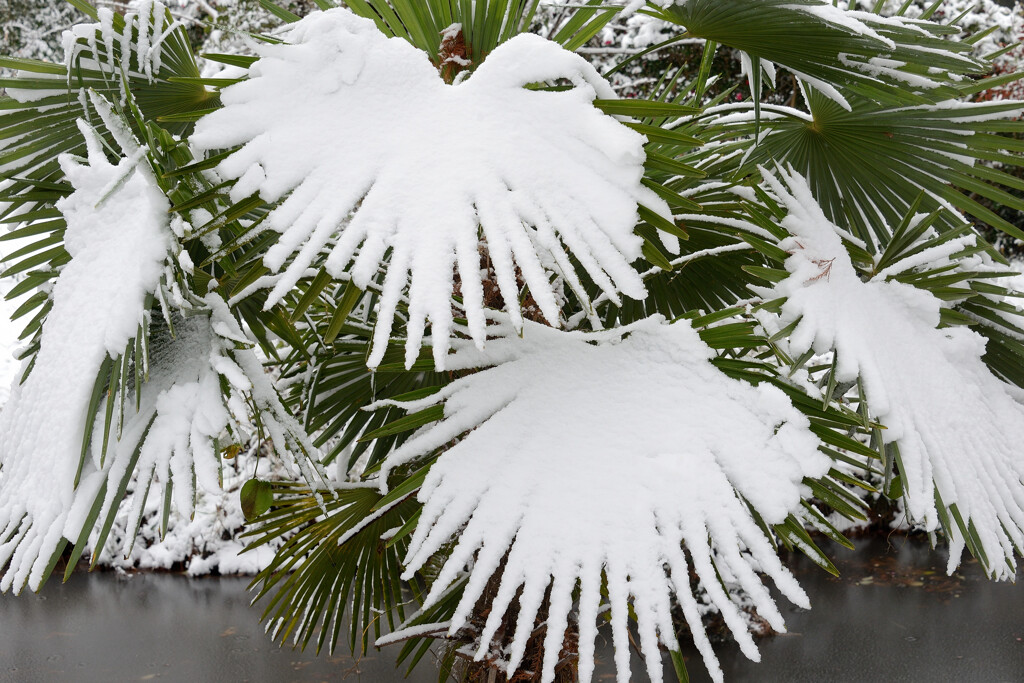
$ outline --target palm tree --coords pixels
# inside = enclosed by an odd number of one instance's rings
[[[676,633],[684,623],[715,679],[722,676],[700,618],[706,607],[719,611],[746,655],[758,657],[739,606],[740,594],[778,631],[785,625],[760,576],[767,575],[786,598],[806,607],[807,597],[778,558],[778,548],[796,549],[835,573],[810,530],[849,547],[833,520],[864,518],[866,491],[902,502],[911,520],[950,543],[951,572],[966,547],[994,579],[1013,578],[1024,541],[1024,344],[1010,267],[968,219],[1022,239],[1024,234],[975,198],[1022,209],[1020,179],[1003,169],[1021,166],[1021,102],[973,100],[1019,74],[990,75],[992,55],[978,56],[955,24],[932,21],[940,4],[854,11],[816,0],[697,0],[556,7],[554,22],[536,0],[348,0],[341,9],[324,0],[305,18],[263,0],[282,27],[248,39],[252,54],[204,54],[224,72],[204,79],[184,29],[161,4],[147,0],[127,15],[68,0],[93,20],[70,33],[63,65],[7,57],[0,122],[3,220],[27,245],[6,257],[13,297],[32,293],[14,317],[25,320],[24,374],[0,418],[0,590],[38,589],[68,551],[67,576],[88,547],[97,559],[120,508],[138,525],[151,490],[162,494],[164,514],[189,514],[199,489],[217,487],[219,462],[232,443],[265,442],[294,469],[294,481],[250,481],[241,492],[254,546],[282,542],[272,564],[255,579],[274,638],[333,650],[347,622],[350,648],[402,642],[398,658],[415,666],[437,637],[448,639],[440,677],[457,670],[469,680],[590,680],[599,618],[611,626],[620,681],[629,679],[629,641],[636,635],[652,680],[662,678],[662,645],[685,681]],[[603,73],[575,53],[622,12],[639,12],[676,29],[662,50],[685,38],[703,40],[699,68],[667,67],[633,99],[619,99],[606,78],[645,57],[633,54]],[[726,48],[740,55],[750,97],[712,85],[714,56]],[[780,68],[792,76],[793,106],[762,101]]]

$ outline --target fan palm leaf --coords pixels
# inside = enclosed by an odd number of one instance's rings
[[[1007,276],[981,259],[971,262],[976,235],[969,232],[956,239],[938,240],[910,255],[895,250],[870,279],[862,280],[843,246],[838,229],[830,223],[814,200],[807,183],[792,171],[779,171],[782,181],[766,173],[766,180],[789,213],[782,223],[792,235],[779,246],[793,254],[785,260],[790,276],[777,285],[773,294],[787,297],[780,311],[779,329],[794,325],[787,341],[795,353],[835,351],[834,382],[862,381],[868,411],[887,427],[877,433],[888,471],[898,470],[909,515],[931,531],[942,526],[951,541],[950,572],[958,565],[963,548],[968,547],[994,578],[1013,578],[1016,557],[1024,546],[1024,463],[1018,447],[1021,406],[1010,387],[991,374],[983,362],[984,338],[959,325],[938,330],[943,301],[932,292],[988,275]],[[989,296],[968,288],[960,297]],[[986,447],[973,450],[968,444],[981,442]],[[900,277],[915,270],[919,278]],[[1011,307],[1018,320],[1024,311]]]
[[[1015,208],[1024,204],[1009,192],[1020,188],[1020,179],[985,163],[990,161],[1009,167],[1021,165],[1019,142],[993,132],[993,123],[1020,113],[1024,104],[1012,101],[977,103],[952,102],[906,107],[886,107],[851,97],[854,111],[849,112],[811,88],[803,88],[810,114],[767,107],[761,119],[762,134],[755,146],[749,146],[740,174],[770,160],[787,163],[809,178],[815,196],[831,220],[851,231],[873,251],[884,249],[891,238],[885,226],[897,225],[921,190],[927,192],[927,201],[918,208],[929,212],[942,205],[958,209],[1014,236],[1024,236],[1021,229],[990,211],[972,197],[976,194]],[[726,135],[753,133],[753,120],[737,120],[729,110],[714,113],[723,118]]]

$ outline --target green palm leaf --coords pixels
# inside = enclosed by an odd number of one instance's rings
[[[814,194],[828,217],[877,250],[885,248],[891,238],[884,226],[898,224],[922,189],[928,195],[919,208],[926,213],[948,204],[1013,236],[1024,237],[1023,231],[980,204],[971,195],[975,193],[1010,207],[1024,208],[1024,201],[1009,193],[1024,186],[1018,178],[982,162],[995,162],[1010,167],[1022,165],[1020,142],[992,131],[1021,125],[999,123],[998,129],[992,122],[1016,114],[1024,105],[1018,102],[965,103],[906,107],[888,107],[851,97],[854,110],[849,112],[815,90],[804,87],[810,114],[770,110],[760,120],[765,132],[756,146],[746,142],[748,154],[739,174],[752,171],[757,164],[787,163],[809,178]],[[725,123],[722,138],[736,134],[753,135],[753,121]],[[951,227],[947,216],[936,225]]]
[[[28,60],[5,60],[1,65],[19,70],[15,77],[0,79],[8,94],[0,103],[5,111],[0,117],[0,172],[6,178],[52,164],[60,153],[81,153],[84,144],[74,122],[81,117],[91,121],[100,120],[83,93],[93,90],[124,107],[126,91],[130,91],[147,119],[152,120],[215,108],[219,97],[197,80],[200,76],[186,32],[158,2],[146,16],[111,14],[109,28],[99,24],[78,26],[64,65]],[[182,133],[190,128],[190,123],[168,124],[171,133]],[[140,41],[155,47],[147,52],[138,49]],[[126,38],[131,49],[123,55],[121,44]]]
[[[985,64],[970,56],[971,45],[947,39],[960,29],[926,21],[882,17],[865,12],[846,12],[818,0],[763,0],[755,3],[742,0],[690,0],[652,13],[666,20],[684,26],[689,34],[744,51],[755,61],[764,60],[782,65],[808,82],[817,82],[823,87],[832,86],[830,95],[840,101],[849,93],[890,105],[899,104],[933,102],[955,96],[956,74],[983,74],[987,69]],[[756,66],[754,76],[759,78],[760,66]]]
[[[371,630],[377,638],[382,634],[382,617],[390,631],[406,618],[406,601],[401,592],[401,557],[409,542],[403,538],[390,545],[381,538],[403,526],[422,507],[411,496],[377,509],[384,496],[374,488],[358,487],[314,493],[301,485],[276,484],[274,505],[247,535],[255,538],[248,550],[285,538],[270,564],[253,579],[252,586],[259,587],[256,599],[268,598],[262,617],[269,622],[272,635],[283,643],[291,638],[295,646],[305,648],[316,635],[316,651],[333,652],[343,630],[346,611],[350,617],[348,637],[350,649],[367,652]]]

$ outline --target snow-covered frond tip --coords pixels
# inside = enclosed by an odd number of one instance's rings
[[[116,75],[143,77],[151,82],[162,67],[164,41],[183,24],[174,20],[164,4],[156,0],[139,0],[135,5],[136,11],[127,12],[122,19],[111,8],[102,7],[97,9],[98,23],[76,25],[63,33],[64,64],[71,79],[79,69],[91,69],[107,73],[118,82],[122,106],[126,98],[125,82]]]
[[[518,35],[495,49],[467,81],[447,86],[425,54],[400,38],[387,39],[373,23],[341,8],[312,14],[289,27],[282,45],[261,45],[248,80],[223,90],[224,107],[199,121],[191,143],[206,150],[245,145],[218,166],[219,173],[236,181],[230,196],[236,202],[256,192],[267,201],[283,200],[267,221],[281,236],[264,261],[278,276],[266,305],[278,303],[327,251],[326,269],[334,277],[347,273],[358,286],[366,288],[387,263],[370,367],[382,359],[400,300],[408,283],[407,363],[416,359],[428,319],[431,325],[435,363],[443,368],[451,334],[454,273],[457,269],[470,335],[481,346],[485,337],[484,292],[481,280],[481,252],[485,250],[514,324],[521,327],[519,276],[549,322],[558,322],[559,309],[550,279],[557,272],[577,293],[583,290],[568,256],[569,252],[614,301],[620,292],[637,299],[646,295],[642,281],[629,264],[640,255],[641,240],[633,234],[640,203],[670,218],[669,208],[642,184],[645,138],[593,106],[594,97],[615,98],[610,87],[585,60],[536,35]],[[527,84],[565,79],[574,87],[559,92],[530,90]]]
[[[69,514],[75,495],[75,480],[89,406],[98,370],[107,357],[119,357],[144,321],[147,297],[157,290],[171,245],[167,199],[153,182],[140,150],[125,150],[130,154],[116,165],[108,163],[96,134],[84,124],[80,125],[88,146],[88,166],[62,156],[62,167],[75,192],[56,204],[68,222],[64,242],[71,259],[57,278],[52,294],[52,309],[45,320],[34,368],[25,383],[15,387],[0,417],[0,567],[11,561],[0,582],[0,590],[20,590],[27,580],[34,589],[43,580],[45,567],[63,535],[73,535],[84,521]]]
[[[830,223],[812,197],[807,181],[793,171],[777,170],[784,183],[763,170],[766,181],[789,213],[781,224],[793,235],[779,245],[792,253],[785,265],[791,276],[776,287],[776,295],[787,297],[780,325],[800,320],[789,341],[796,355],[810,349],[837,352],[837,381],[862,380],[871,415],[884,424],[883,441],[898,446],[897,470],[902,476],[908,515],[931,531],[941,523],[948,529],[951,550],[948,571],[956,569],[966,543],[976,547],[987,572],[995,578],[1012,579],[1015,574],[1014,552],[1024,548],[1024,406],[1014,398],[1014,389],[993,375],[983,361],[985,338],[966,328],[937,329],[942,302],[929,292],[901,283],[877,278],[864,282],[857,274],[835,226]]]
[[[93,458],[83,474],[82,482],[75,496],[74,508],[84,513],[92,506],[94,493],[105,481],[107,490],[98,519],[115,513],[122,502],[114,493],[118,483],[134,476],[137,483],[126,504],[128,527],[120,553],[127,556],[135,539],[138,525],[143,519],[147,495],[154,480],[169,486],[176,512],[185,517],[192,515],[197,486],[208,492],[219,491],[219,460],[215,444],[229,422],[229,414],[224,404],[219,376],[212,362],[227,343],[213,332],[209,315],[198,314],[185,318],[175,317],[173,331],[157,320],[150,329],[149,380],[139,388],[138,407],[136,411],[134,390],[121,429],[109,434],[105,460],[98,457],[102,450],[104,403],[100,408],[91,446]]]
[[[192,516],[197,484],[208,494],[221,491],[217,442],[233,424],[236,438],[255,437],[258,429],[248,424],[252,407],[259,411],[260,426],[286,464],[299,472],[311,485],[322,484],[325,476],[306,458],[317,453],[279,401],[260,361],[248,347],[249,340],[217,294],[208,295],[203,301],[203,310],[193,309],[187,317],[173,316],[173,331],[155,321],[150,345],[149,380],[140,387],[139,408],[126,417],[121,435],[112,433],[106,450],[111,463],[103,466],[94,455],[102,450],[101,429],[95,429],[92,447],[95,472],[87,472],[81,487],[88,492],[90,477],[114,483],[134,474],[138,483],[127,504],[129,527],[122,552],[128,555],[144,512],[150,481],[173,484],[172,499],[177,513],[185,518]],[[121,501],[108,494],[101,509],[100,519],[116,510]]]
[[[314,491],[328,483],[328,475],[320,463],[321,454],[300,422],[289,412],[261,361],[250,347],[255,346],[255,340],[242,327],[230,310],[226,301],[218,295],[210,293],[203,300],[203,304],[210,312],[213,330],[220,339],[211,356],[212,365],[231,387],[232,398],[238,407],[232,412],[243,418],[253,409],[258,424],[247,429],[254,436],[262,432],[274,446],[276,452],[285,458],[285,462],[298,470],[304,480]],[[249,410],[244,410],[238,401],[248,401]],[[314,493],[314,497],[321,502],[319,493]],[[244,348],[237,348],[239,340]]]
[[[753,386],[727,377],[709,362],[714,355],[685,320],[671,325],[658,316],[619,330],[593,334],[562,332],[529,322],[521,339],[504,323],[505,336],[490,340],[484,353],[465,345],[449,359],[452,367],[500,364],[458,379],[430,398],[407,406],[410,410],[444,400],[445,419],[418,432],[386,459],[381,475],[472,430],[435,462],[418,496],[425,505],[405,563],[409,576],[454,536],[457,543],[433,586],[429,606],[468,564],[471,575],[452,621],[451,634],[464,626],[485,585],[505,558],[500,587],[480,641],[485,650],[520,587],[520,615],[506,665],[510,675],[519,665],[546,589],[551,586],[542,680],[551,682],[576,584],[580,582],[580,679],[588,682],[592,674],[597,615],[601,599],[602,571],[607,575],[619,681],[629,681],[628,605],[632,600],[650,679],[661,681],[660,645],[677,648],[671,617],[673,597],[680,603],[696,644],[714,678],[721,681],[721,671],[705,633],[688,577],[691,566],[749,658],[760,658],[737,607],[722,588],[715,572],[749,592],[759,613],[777,629],[784,629],[783,619],[755,570],[767,573],[788,599],[807,607],[807,597],[775,555],[770,542],[751,516],[751,507],[769,524],[780,523],[800,507],[802,478],[821,476],[830,468],[804,418],[773,385]]]

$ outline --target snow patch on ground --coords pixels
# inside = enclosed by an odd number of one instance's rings
[[[172,511],[165,534],[161,529],[162,510],[159,496],[150,497],[143,512],[143,519],[133,545],[127,535],[134,522],[128,509],[122,508],[117,515],[110,537],[101,552],[97,565],[126,570],[184,570],[191,576],[209,575],[255,574],[268,566],[281,541],[263,546],[251,552],[244,552],[246,540],[240,537],[246,528],[239,501],[239,491],[244,482],[255,475],[267,480],[288,476],[265,454],[258,458],[253,448],[241,451],[234,460],[224,460],[222,468],[223,488],[216,491],[199,490],[193,517],[189,518]],[[129,496],[133,493],[137,485],[134,480],[129,487]],[[88,551],[89,556],[94,551],[95,533]],[[127,554],[122,550],[131,547]]]

